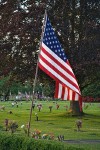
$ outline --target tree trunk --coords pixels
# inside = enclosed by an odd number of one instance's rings
[[[79,116],[83,115],[83,111],[80,110],[79,102],[77,101],[70,101],[70,112],[72,115]]]

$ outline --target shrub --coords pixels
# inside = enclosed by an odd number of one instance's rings
[[[74,150],[72,149],[77,150],[85,150],[82,148],[80,148],[67,146],[67,143],[66,145],[62,143],[57,141],[52,141],[51,143],[51,140],[43,140],[39,139],[37,140],[32,138],[26,137],[24,137],[20,135],[9,134],[9,135],[4,134],[0,134],[0,150]]]

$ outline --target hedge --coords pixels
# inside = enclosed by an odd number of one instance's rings
[[[93,103],[91,102],[95,103],[98,102],[96,103],[100,103],[100,98],[95,98],[87,96],[86,97],[82,97],[82,101],[85,102],[90,102]]]
[[[83,148],[79,148],[71,146],[68,146],[67,143],[65,144],[62,142],[56,141],[46,140],[36,139],[38,140],[28,137],[24,137],[20,135],[16,135],[12,134],[14,135],[9,134],[11,135],[7,134],[0,134],[0,150],[84,150]]]

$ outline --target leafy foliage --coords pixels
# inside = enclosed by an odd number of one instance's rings
[[[28,150],[26,149],[31,150],[53,150],[51,149],[56,150],[72,150],[74,147],[74,150],[84,150],[83,148],[79,148],[71,146],[66,146],[62,143],[52,141],[51,143],[51,141],[41,140],[35,140],[31,138],[26,138],[22,136],[18,136],[14,135],[13,136],[9,135],[6,135],[0,134],[0,146],[1,150],[4,150],[5,147],[5,149],[14,150],[12,149],[17,150]]]
[[[100,83],[98,81],[89,85],[85,88],[84,87],[83,94],[85,96],[90,96],[95,98],[100,97],[100,89],[99,91],[100,87]]]

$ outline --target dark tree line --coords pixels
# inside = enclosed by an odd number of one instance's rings
[[[42,24],[45,9],[47,9],[50,20],[61,43],[68,57],[75,74],[78,80],[79,84],[82,90],[88,85],[94,82],[100,81],[100,51],[99,47],[100,47],[99,41],[100,27],[100,4],[99,0],[55,0],[51,0],[53,1],[47,0],[1,0],[0,3],[0,77],[5,76],[10,76],[11,83],[13,80],[18,81],[24,82],[25,80],[29,80],[33,82],[37,60],[37,56],[39,48],[39,44],[41,36],[42,28],[43,22]],[[39,80],[49,82],[49,78],[46,74],[39,70],[38,76]]]

